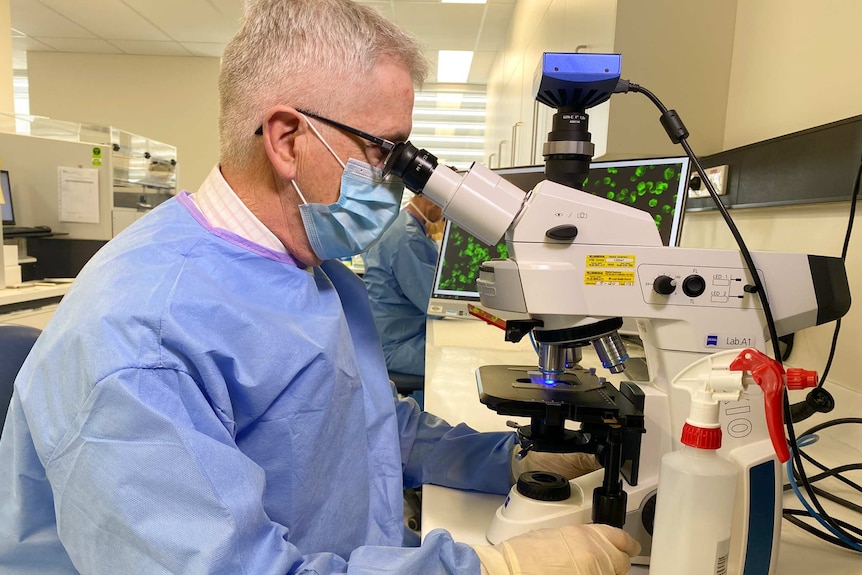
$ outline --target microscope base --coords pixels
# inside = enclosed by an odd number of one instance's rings
[[[537,529],[592,523],[592,491],[602,485],[603,472],[599,470],[570,481],[571,493],[570,497],[562,501],[541,501],[529,498],[518,492],[517,486],[513,486],[503,505],[498,508],[486,534],[488,541],[493,544],[523,533]],[[640,485],[635,488],[628,487],[629,505],[624,529],[642,545],[642,555],[633,560],[634,564],[647,564],[651,546],[651,537],[643,525],[643,517],[648,515],[648,521],[652,520],[652,511],[644,511],[656,490],[656,486],[647,487]]]

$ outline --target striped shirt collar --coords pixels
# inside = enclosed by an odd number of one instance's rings
[[[221,173],[219,166],[215,166],[196,193],[189,195],[192,200],[211,226],[229,231],[247,240],[278,253],[287,253],[285,246],[246,206],[231,188]]]

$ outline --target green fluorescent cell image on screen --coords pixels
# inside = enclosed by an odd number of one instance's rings
[[[646,211],[652,216],[666,243],[665,230],[661,223],[671,221],[674,217],[682,165],[665,165],[642,165],[596,169],[591,169],[588,177],[584,180],[582,189],[598,196]]]
[[[679,221],[684,210],[680,202],[680,213],[676,214],[678,201],[684,199],[688,183],[688,162],[685,157],[601,162],[592,162],[588,176],[584,179],[581,189],[591,194],[647,212],[655,223],[664,245],[676,245]],[[443,239],[441,257],[435,278],[434,295],[450,298],[478,297],[477,280],[480,266],[484,261],[508,258],[508,253],[504,241],[492,247],[486,245],[450,221]],[[500,176],[526,192],[532,189],[545,178],[543,165],[497,170]]]
[[[493,259],[504,259],[508,257],[508,251],[505,243],[501,242],[495,246],[489,246],[483,243],[451,222],[450,227],[446,240],[443,266],[444,273],[438,280],[438,289],[473,292],[477,291],[476,281],[481,263]]]

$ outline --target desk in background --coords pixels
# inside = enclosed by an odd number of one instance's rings
[[[59,302],[72,286],[68,283],[40,285],[29,285],[25,287],[0,289],[0,323],[9,323],[32,326],[42,330],[54,312]]]
[[[427,324],[425,409],[454,425],[462,421],[480,431],[496,431],[509,429],[506,425],[507,419],[529,424],[526,419],[499,415],[479,402],[474,370],[480,366],[496,364],[534,364],[537,356],[527,338],[518,344],[504,342],[502,330],[477,320],[463,319],[428,320]],[[447,529],[457,541],[473,544],[488,544],[485,533],[497,509],[504,502],[504,496],[462,491],[431,485],[424,485],[422,500],[422,534],[437,528]],[[779,562],[779,575],[859,575],[862,571],[862,556],[838,549],[819,540],[784,521]],[[809,448],[809,452],[828,466],[862,461],[862,452],[850,442],[842,441],[847,435],[837,428],[820,433],[821,441]],[[845,498],[860,498],[848,487],[834,479],[820,485]],[[587,367],[600,365],[591,348],[584,348],[582,365]],[[826,502],[824,506],[838,517],[858,524],[858,519]],[[801,508],[793,494],[789,493],[785,498],[786,507]],[[604,370],[604,376],[614,384],[621,378]],[[643,567],[633,567],[631,574],[646,575],[648,571]]]

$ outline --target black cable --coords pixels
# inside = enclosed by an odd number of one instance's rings
[[[856,503],[843,498],[812,484],[812,490],[820,496],[849,510],[862,514],[862,507]],[[809,478],[809,482],[813,483],[831,477],[840,478],[837,474],[849,471],[857,471],[862,470],[862,464],[850,464],[833,470],[828,470],[824,473]],[[785,484],[782,491],[786,492],[792,490],[791,484]]]
[[[757,272],[753,259],[739,231],[717,193],[711,181],[687,141],[688,134],[675,112],[667,109],[661,101],[649,90],[634,83],[625,82],[626,91],[630,91],[643,94],[651,100],[661,112],[662,123],[668,130],[668,124],[674,124],[676,133],[673,135],[669,134],[674,143],[678,143],[682,146],[697,172],[701,177],[715,204],[731,233],[738,247],[747,268],[752,277],[756,290],[762,306],[773,349],[773,353],[777,361],[781,363],[781,355],[779,347],[778,337],[766,291]]]
[[[834,475],[833,471],[840,468],[830,468],[820,463],[812,457],[803,451],[802,456],[805,460],[811,463],[823,471],[825,473],[809,477],[809,481],[812,482],[819,480],[820,476],[828,477],[829,476]],[[839,475],[835,475],[835,478],[841,481],[850,487],[857,491],[862,492],[862,486],[859,485],[851,480]],[[862,469],[862,467],[854,469],[853,467],[847,470],[857,470]]]
[[[811,517],[809,513],[805,510],[791,509],[787,509],[782,512],[792,516],[802,516]],[[836,520],[843,524],[846,528],[857,533],[862,534],[862,529],[842,520]]]
[[[850,424],[862,424],[862,418],[852,417],[846,418],[838,418],[821,423],[813,426],[802,433],[803,436],[810,435],[822,430],[839,425]]]
[[[839,425],[852,424],[862,424],[862,418],[837,418],[816,425],[803,432],[802,436],[812,435],[822,430]],[[803,451],[802,456],[808,461],[819,468],[824,471],[829,471],[828,467],[820,463],[812,457]],[[862,491],[862,486],[850,480],[840,476],[835,477],[859,492]]]
[[[813,483],[832,477],[836,479],[846,479],[839,475],[839,474],[851,471],[862,471],[862,463],[847,464],[833,468],[826,467],[814,461],[824,472],[809,477],[809,482],[813,484]],[[860,486],[849,480],[846,480],[845,483],[856,491],[860,491]],[[792,489],[791,484],[784,484],[784,492]]]
[[[783,516],[784,519],[820,539],[827,542],[848,550],[855,551],[851,546],[836,537],[824,533],[815,527],[808,524],[800,520],[796,516],[800,516],[811,517],[805,510],[790,510],[785,510]],[[835,520],[851,529],[856,530],[856,528],[840,520]]]
[[[855,503],[816,486],[813,486],[813,489],[819,496],[824,498],[851,511],[862,514],[862,506]],[[862,466],[858,466],[857,470],[862,469]]]
[[[851,196],[851,202],[847,228],[842,248],[841,257],[842,261],[846,261],[846,257],[848,250],[854,222],[855,218],[856,205],[860,190],[860,182],[862,182],[862,161],[860,161],[860,165],[857,172]],[[829,354],[819,382],[817,387],[823,387],[830,371],[836,351],[838,338],[841,326],[841,319],[839,318],[835,323]]]
[[[752,257],[738,229],[720,199],[712,183],[687,141],[688,133],[675,111],[667,109],[659,99],[650,91],[634,83],[621,79],[615,91],[624,93],[630,91],[645,94],[661,112],[661,122],[673,142],[681,145],[697,171],[738,246],[741,255],[752,278],[763,309],[764,316],[772,345],[774,360],[783,368],[777,332],[765,289],[761,281]],[[793,427],[789,398],[785,387],[783,395],[783,413],[793,460],[804,488],[814,506],[823,519],[833,528],[853,542],[862,543],[862,540],[843,529],[822,507],[807,478],[797,444],[795,431]]]

